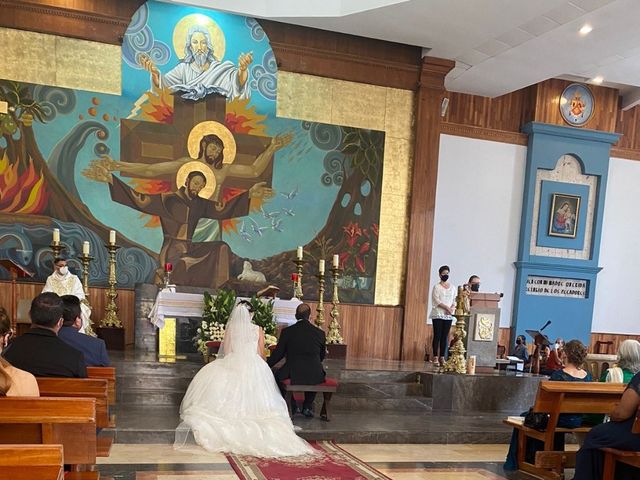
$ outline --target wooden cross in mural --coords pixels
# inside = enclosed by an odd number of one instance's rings
[[[227,98],[213,93],[198,101],[185,100],[178,96],[174,96],[173,120],[171,124],[128,119],[121,119],[121,151],[120,156],[123,161],[154,164],[189,156],[187,142],[189,133],[194,126],[203,121],[210,120],[225,124]],[[237,152],[234,163],[252,164],[260,153],[269,145],[272,138],[238,133],[233,133],[237,146]],[[271,182],[273,164],[271,163],[259,178],[249,178],[228,177],[224,184],[226,188],[248,189],[257,182],[266,181],[270,186]],[[175,182],[175,178],[157,178],[166,181]]]

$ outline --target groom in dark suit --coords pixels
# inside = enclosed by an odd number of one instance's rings
[[[323,383],[325,379],[325,373],[322,363],[325,357],[326,349],[326,340],[324,331],[318,328],[309,322],[311,310],[307,304],[302,304],[297,307],[295,316],[297,320],[296,324],[282,330],[277,346],[268,359],[269,366],[273,368],[281,359],[286,358],[285,364],[273,373],[281,391],[285,397],[284,380],[289,379],[292,385],[313,385]],[[309,418],[313,417],[312,407],[316,392],[305,392],[305,396],[302,411],[303,415]],[[294,413],[299,412],[295,399],[292,399],[292,408]]]

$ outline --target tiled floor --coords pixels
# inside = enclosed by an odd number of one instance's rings
[[[343,448],[394,480],[410,480],[417,479],[446,480],[450,479],[463,480],[527,480],[533,478],[523,474],[505,474],[501,467],[507,449],[507,445],[481,444],[470,445],[362,444],[342,444]],[[235,480],[237,477],[223,455],[209,453],[195,446],[190,446],[175,451],[171,445],[140,445],[114,444],[110,458],[100,459],[99,468],[104,478],[110,477],[117,480]]]

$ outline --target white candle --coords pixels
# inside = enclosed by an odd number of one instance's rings
[[[339,266],[339,256],[338,254],[334,254],[333,257],[332,264],[334,268],[338,268]]]
[[[302,259],[303,257],[303,248],[302,246],[298,246],[297,249],[297,259]]]
[[[90,245],[88,241],[84,241],[82,251],[83,255],[88,256],[90,253]]]
[[[60,232],[58,228],[54,228],[53,231],[53,244],[58,244],[60,241]]]
[[[115,245],[116,241],[116,234],[115,230],[110,230],[109,235],[109,244],[114,245]]]
[[[323,274],[325,271],[325,261],[326,260],[322,259],[320,260],[319,261],[319,273]]]

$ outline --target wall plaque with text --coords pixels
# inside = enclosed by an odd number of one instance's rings
[[[534,276],[528,275],[526,285],[526,295],[535,295],[570,298],[586,298],[587,294],[588,284],[587,280],[550,277]]]

